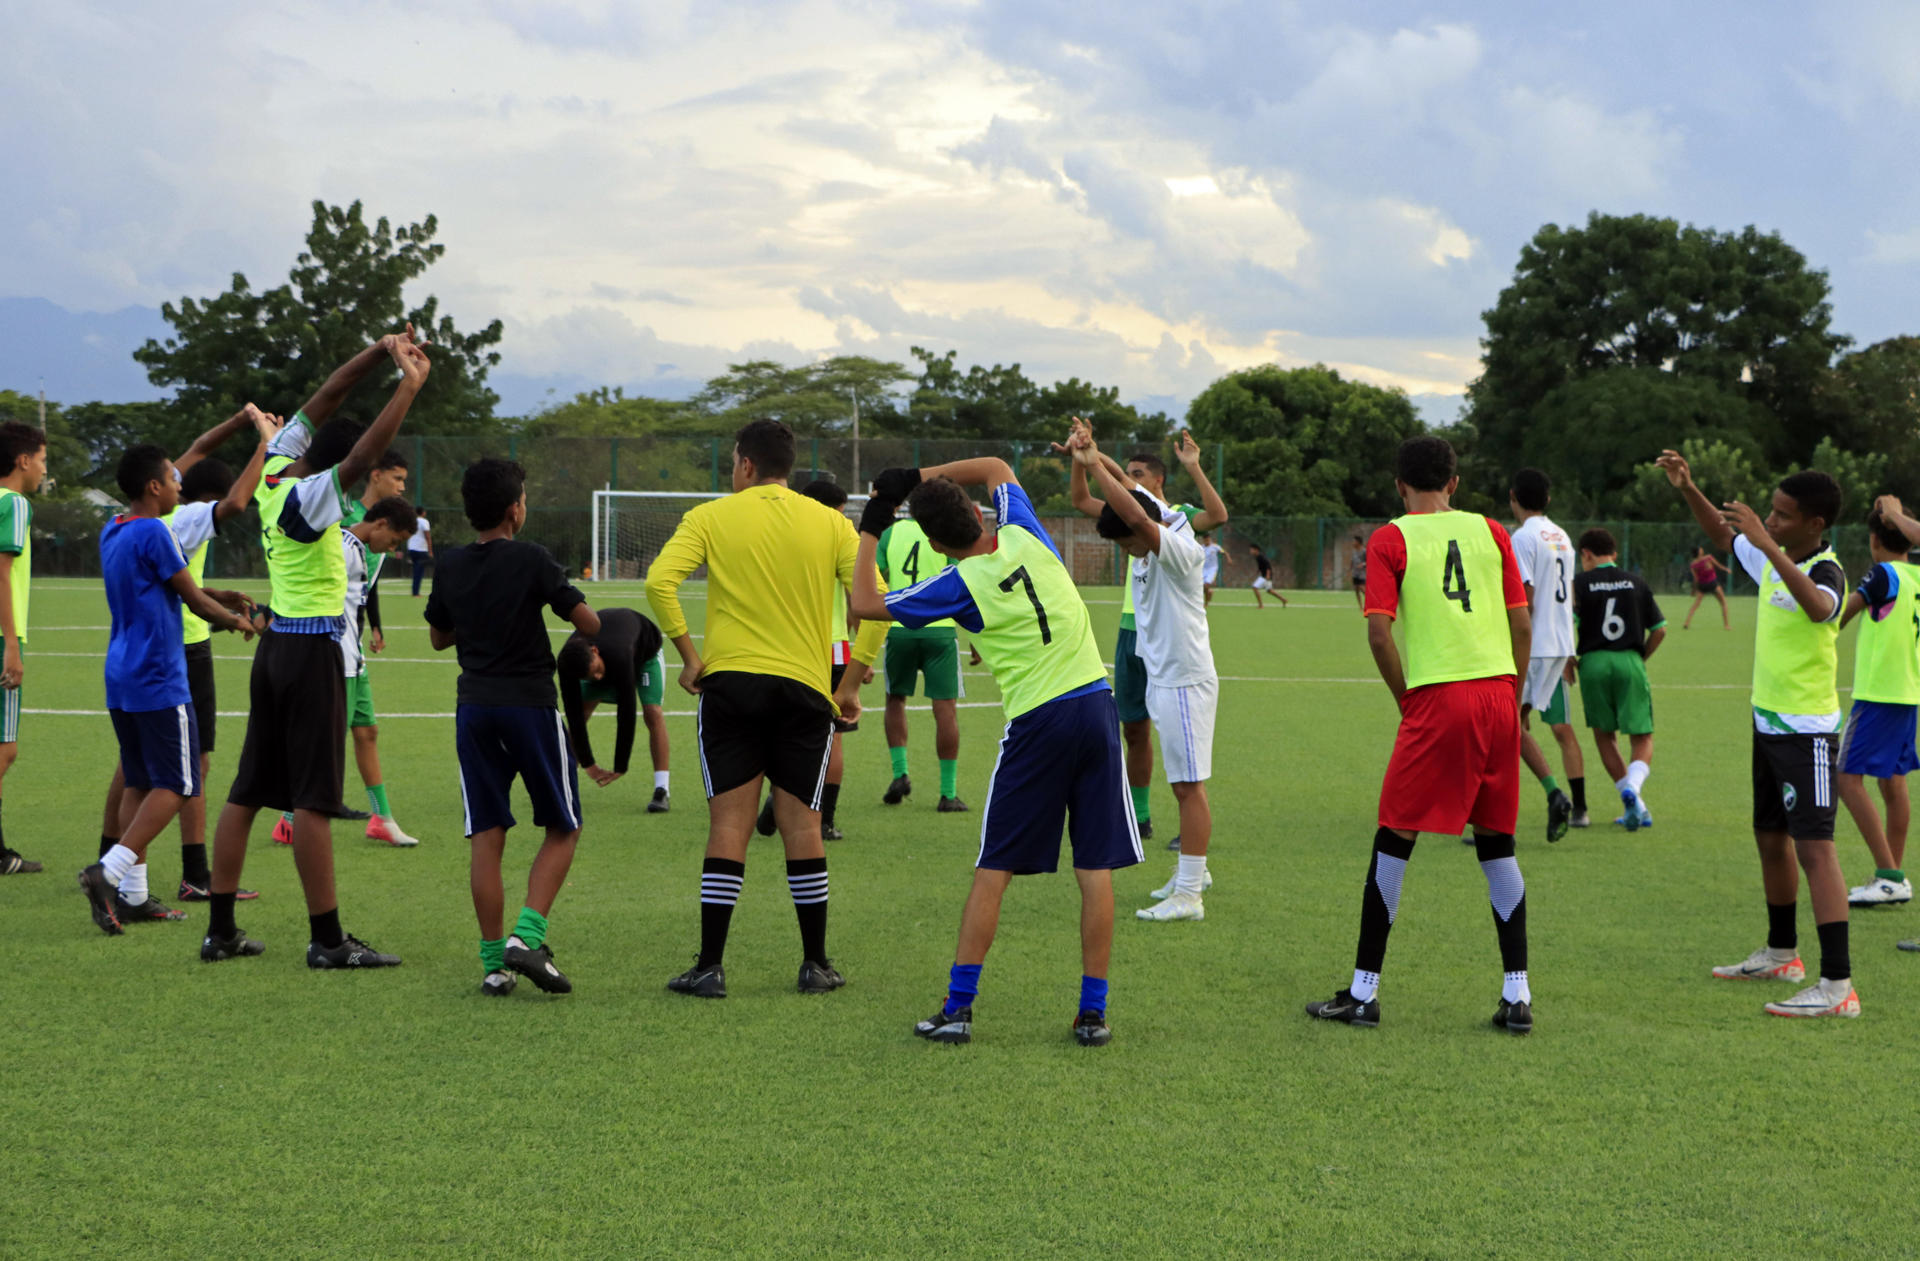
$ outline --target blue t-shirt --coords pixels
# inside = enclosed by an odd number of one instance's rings
[[[171,530],[158,518],[122,516],[112,519],[101,532],[100,547],[103,577],[112,621],[104,669],[107,707],[124,711],[154,711],[190,703],[182,635],[182,601],[168,581],[188,564]]]
[[[949,618],[969,631],[979,633],[983,628],[981,615],[957,566],[947,566],[933,577],[885,597],[889,615],[896,624],[911,628],[923,627],[932,622]],[[1000,526],[1015,525],[1027,530],[1058,556],[1059,550],[1042,525],[1026,492],[1018,483],[1008,482],[995,487],[993,497]]]

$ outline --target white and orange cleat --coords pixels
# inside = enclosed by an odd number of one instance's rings
[[[1803,962],[1795,953],[1782,952],[1763,946],[1740,963],[1713,967],[1712,976],[1722,979],[1778,980],[1796,982],[1804,980],[1806,975]],[[1780,954],[1788,954],[1788,958],[1781,958]]]
[[[293,844],[293,836],[291,824],[283,815],[277,818],[271,836],[272,841],[277,844],[289,846]]]
[[[1787,999],[1766,1004],[1764,1009],[1768,1014],[1785,1017],[1827,1017],[1858,1018],[1862,1011],[1857,993],[1849,980],[1832,981],[1823,978]]]
[[[367,838],[376,840],[395,847],[417,847],[418,840],[405,833],[393,818],[375,815],[369,819],[365,834]]]

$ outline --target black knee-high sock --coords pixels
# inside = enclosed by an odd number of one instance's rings
[[[181,848],[183,881],[205,888],[210,880],[207,855],[207,846],[203,843],[198,844],[183,844]]]
[[[1587,812],[1587,805],[1585,793],[1585,777],[1569,777],[1569,787],[1574,811],[1578,814]]]
[[[1356,970],[1377,975],[1382,969],[1387,941],[1397,910],[1405,867],[1416,843],[1384,827],[1377,830],[1363,896],[1360,932],[1355,961]]]
[[[1487,881],[1504,973],[1526,973],[1528,962],[1525,886],[1515,855],[1515,838],[1509,834],[1475,835],[1476,853]]]
[[[1770,949],[1791,951],[1797,949],[1797,903],[1777,904],[1767,903],[1769,925],[1767,943]]]
[[[744,877],[744,863],[709,857],[703,863],[701,882],[701,945],[698,966],[704,968],[718,966],[722,961],[729,931],[732,913],[740,895]]]
[[[98,857],[103,860],[108,852],[119,843],[119,838],[107,835],[103,833],[100,838]]]
[[[825,949],[828,903],[828,885],[827,862],[824,856],[816,859],[789,860],[787,864],[788,879],[803,945],[803,959],[819,963],[827,962]]]
[[[1821,952],[1820,975],[1823,980],[1849,980],[1851,975],[1849,937],[1849,925],[1847,919],[1816,925]]]
[[[236,893],[211,892],[210,897],[209,926],[209,935],[224,938],[230,938],[236,932],[235,915]]]
[[[821,801],[821,826],[828,829],[834,825],[837,802],[841,787],[838,783],[829,782],[823,786]]]

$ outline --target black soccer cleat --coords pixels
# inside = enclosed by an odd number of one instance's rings
[[[204,962],[218,962],[233,958],[258,956],[264,953],[265,947],[263,943],[248,938],[237,925],[231,937],[218,937],[210,933],[204,937],[199,957]]]
[[[177,900],[184,902],[211,902],[210,882],[198,884],[184,879],[180,882],[177,892]],[[260,896],[256,891],[241,889],[235,892],[236,901],[256,900]]]
[[[805,960],[800,968],[797,980],[797,991],[806,994],[824,994],[844,986],[846,980],[831,964],[830,960]]]
[[[518,977],[511,972],[501,970],[487,973],[480,987],[482,995],[493,997],[506,997],[512,994],[517,985]]]
[[[511,937],[505,945],[504,958],[507,967],[532,981],[536,987],[549,994],[564,994],[572,992],[571,982],[554,964],[550,946],[544,943],[536,949],[530,949],[516,937]]]
[[[1153,837],[1153,826],[1151,820],[1138,820],[1137,825],[1139,837],[1143,840],[1151,840]]]
[[[0,875],[27,874],[41,873],[44,869],[43,864],[37,861],[30,860],[10,848],[0,845]]]
[[[1111,1041],[1111,1031],[1105,1021],[1104,1013],[1086,1009],[1079,1012],[1072,1029],[1074,1038],[1080,1046],[1106,1046]]]
[[[114,911],[113,904],[118,898],[108,881],[102,864],[97,862],[78,872],[78,882],[89,903],[93,922],[107,935],[121,935],[124,930]]]
[[[1562,790],[1556,788],[1548,797],[1548,818],[1546,830],[1546,838],[1550,843],[1557,842],[1567,835],[1574,812],[1571,800]]]
[[[173,922],[184,921],[187,917],[187,912],[170,908],[151,896],[138,905],[130,904],[116,893],[114,900],[114,914],[123,925],[150,922]]]
[[[944,1002],[932,1017],[917,1022],[913,1029],[915,1035],[933,1042],[952,1044],[963,1044],[971,1041],[971,1006],[963,1007],[949,1014]]]
[[[316,942],[310,942],[307,953],[307,966],[311,969],[320,970],[382,968],[399,966],[402,962],[399,956],[380,952],[349,934],[338,947],[325,947]]]
[[[822,824],[821,835],[823,841],[836,841],[844,839],[844,833],[836,825]]]
[[[770,791],[768,797],[757,817],[755,825],[757,833],[763,837],[772,837],[777,829],[772,795]]]
[[[664,788],[656,787],[645,811],[650,814],[661,814],[669,812],[671,808],[671,801],[669,791]]]
[[[372,816],[369,812],[347,807],[342,809],[338,815],[333,816],[343,820],[362,822],[370,820]]]
[[[1167,844],[1166,849],[1171,852],[1178,852],[1181,847],[1181,836],[1177,833]]]
[[[1533,1029],[1533,1018],[1530,1006],[1528,1002],[1510,1003],[1502,997],[1492,1019],[1493,1026],[1506,1031],[1511,1034],[1523,1036],[1531,1033]]]
[[[911,794],[912,788],[909,776],[902,774],[894,778],[883,795],[882,804],[889,805],[898,805]]]
[[[969,813],[969,808],[965,802],[958,798],[942,796],[937,803],[936,813]]]
[[[1380,1007],[1377,998],[1363,1001],[1356,1000],[1348,989],[1341,989],[1330,1001],[1306,1003],[1305,1013],[1316,1019],[1341,1022],[1360,1027],[1377,1027],[1380,1019]]]
[[[671,991],[708,999],[722,999],[727,996],[724,969],[718,964],[703,968],[696,957],[695,964],[685,972],[669,980],[666,987]]]

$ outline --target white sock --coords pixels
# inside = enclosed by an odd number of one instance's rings
[[[1797,948],[1774,948],[1769,946],[1767,949],[1769,957],[1775,963],[1786,963],[1796,958],[1798,953]]]
[[[1190,893],[1198,897],[1202,894],[1207,861],[1204,855],[1193,856],[1180,854],[1176,874],[1176,893]]]
[[[669,780],[670,772],[666,770],[656,770],[654,773],[654,786],[656,790],[665,790],[669,789]]]
[[[108,884],[117,887],[125,881],[129,873],[139,862],[138,856],[121,844],[115,844],[101,860]]]
[[[149,892],[146,863],[138,863],[131,867],[119,885],[119,896],[129,904],[136,906],[143,904],[148,900]]]
[[[1622,793],[1632,790],[1632,782],[1630,778],[1623,778],[1615,782],[1616,791]]]
[[[1356,1001],[1370,1001],[1376,996],[1381,974],[1355,969],[1349,991]]]
[[[1509,1003],[1532,1003],[1527,972],[1523,970],[1504,973],[1502,998]]]
[[[1644,761],[1637,760],[1630,763],[1627,773],[1627,781],[1637,795],[1641,793],[1646,779],[1650,776],[1651,770],[1650,764]]]

